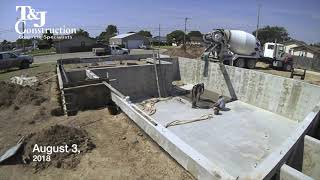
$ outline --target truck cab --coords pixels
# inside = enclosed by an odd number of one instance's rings
[[[273,59],[274,58],[276,59],[280,59],[285,51],[285,48],[283,44],[281,44],[268,42],[264,44],[264,51],[263,55],[265,58],[269,58]]]
[[[105,47],[96,48],[92,48],[92,52],[97,56],[108,55],[128,55],[130,52],[130,50],[123,48],[119,47],[121,46],[115,45],[110,45],[109,47],[109,45]]]
[[[266,44],[265,42],[263,49],[264,49],[263,54],[263,58],[267,63],[271,64],[273,68],[280,69],[287,71],[291,71],[293,67],[293,60],[291,56],[291,55],[285,53],[285,46],[282,44],[267,42]]]
[[[113,55],[125,55],[129,54],[129,50],[124,48],[122,48],[117,45],[110,45],[111,53]]]

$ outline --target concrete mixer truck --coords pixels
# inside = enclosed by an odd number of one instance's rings
[[[212,32],[208,33],[203,36],[204,41],[207,45],[207,47],[203,55],[203,56],[207,56],[211,59],[218,60],[223,63],[226,64],[243,68],[247,68],[251,69],[255,68],[256,62],[259,61],[263,61],[272,65],[272,67],[276,67],[287,68],[284,70],[291,70],[292,66],[290,59],[281,52],[280,44],[272,43],[266,43],[267,47],[265,53],[260,43],[252,34],[239,30],[233,30],[217,29]],[[268,48],[272,44],[274,45],[273,49]]]

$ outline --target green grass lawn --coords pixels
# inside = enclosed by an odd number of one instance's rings
[[[56,49],[55,48],[52,48],[48,49],[39,49],[33,50],[30,52],[25,53],[28,55],[37,56],[51,54],[56,53]]]
[[[51,63],[33,64],[29,67],[31,68],[25,69],[13,68],[6,70],[1,70],[0,73],[0,81],[9,81],[11,77],[16,76],[26,75],[31,76],[41,76],[41,74],[45,73],[49,73],[51,74],[55,72],[56,63],[54,62],[49,62]],[[38,77],[39,79],[41,78],[39,77]]]

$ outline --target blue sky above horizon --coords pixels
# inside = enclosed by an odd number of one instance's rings
[[[236,1],[228,0],[221,1],[205,0],[151,0],[124,0],[120,1],[98,0],[82,1],[60,0],[52,0],[48,1],[38,0],[21,1],[7,0],[0,0],[0,41],[5,40],[15,40],[19,35],[13,30],[18,14],[14,8],[18,5],[27,5],[31,6],[38,11],[47,11],[45,27],[62,27],[63,25],[74,28],[82,28],[89,32],[90,36],[94,37],[104,30],[108,24],[115,24],[121,33],[125,33],[131,31],[138,31],[142,29],[151,31],[153,35],[158,35],[158,27],[161,23],[161,35],[165,35],[170,32],[176,29],[184,29],[184,17],[192,18],[188,21],[187,30],[198,30],[204,33],[209,31],[214,28],[240,29],[249,32],[255,31],[256,25],[257,5],[261,3],[260,26],[272,25],[283,26],[288,30],[290,37],[310,43],[320,42],[320,0],[307,0],[303,1],[299,0],[240,0]]]

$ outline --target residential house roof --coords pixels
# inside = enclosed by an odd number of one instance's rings
[[[127,33],[125,34],[120,34],[109,39],[120,39],[133,35],[137,33]]]
[[[320,54],[320,48],[318,47],[311,46],[306,44],[303,45],[301,45],[293,48],[291,49],[297,50],[302,49],[306,49],[314,53],[316,53]]]
[[[305,45],[307,44],[305,42],[293,39],[286,41],[281,44],[287,45],[292,44]]]

